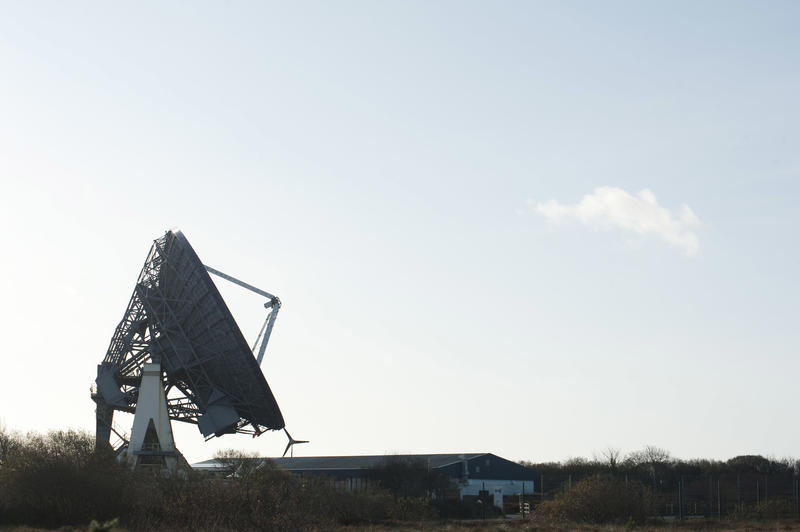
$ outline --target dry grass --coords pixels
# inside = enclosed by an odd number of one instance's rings
[[[640,531],[663,532],[686,532],[704,530],[718,532],[767,532],[800,531],[800,521],[794,520],[734,521],[705,521],[701,520],[678,523],[667,523],[647,526],[595,525],[568,523],[559,524],[544,522],[540,520],[498,519],[496,520],[402,523],[338,527],[335,532],[401,532],[424,531],[465,532],[629,532]],[[29,527],[8,527],[0,526],[0,532],[80,532],[86,529],[71,527],[63,527],[56,529],[49,529]],[[116,532],[124,532],[124,528],[118,528]]]
[[[730,522],[724,521],[695,521],[679,523],[667,523],[642,526],[598,525],[567,523],[558,524],[539,521],[540,520],[502,520],[411,523],[387,525],[373,525],[337,528],[337,532],[393,532],[404,531],[489,532],[615,532],[650,531],[656,532],[708,530],[718,532],[734,531],[739,532],[751,531],[755,532],[800,531],[800,521],[794,520],[773,521],[775,520]]]

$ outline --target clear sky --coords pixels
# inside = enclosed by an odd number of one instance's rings
[[[490,451],[511,459],[558,460],[617,447],[627,452],[653,443],[681,457],[728,458],[738,454],[799,455],[800,431],[797,414],[800,187],[800,2],[666,2],[3,2],[0,6],[0,216],[4,252],[0,268],[0,419],[10,428],[33,431],[67,427],[95,429],[90,387],[153,239],[174,226],[183,230],[204,262],[278,295],[283,303],[263,367],[293,436],[313,441],[296,449],[300,455]],[[190,461],[206,459],[218,448],[236,447],[276,456],[286,444],[283,435],[229,436],[206,443],[194,426],[175,424],[176,442]],[[220,286],[247,338],[254,339],[263,318],[262,299],[232,286]]]

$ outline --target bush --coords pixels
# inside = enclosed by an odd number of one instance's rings
[[[15,440],[0,466],[0,514],[6,522],[53,527],[66,524],[84,524],[93,519],[109,520],[119,515],[122,510],[126,471],[119,468],[112,455],[94,451],[94,438],[87,433],[72,431],[53,431],[44,436],[30,434],[26,437],[14,436]]]
[[[347,526],[368,523],[380,522],[389,519],[390,509],[395,502],[388,492],[380,491],[354,493],[326,487],[329,492],[326,498],[328,503],[326,510],[336,523]]]
[[[419,458],[407,458],[389,455],[379,463],[370,469],[367,473],[370,479],[377,482],[382,488],[388,490],[395,499],[411,497],[419,498],[428,497],[432,494],[446,490],[450,484],[449,478],[437,471],[431,469],[427,462]]]
[[[337,525],[355,525],[393,520],[416,521],[434,518],[438,515],[426,495],[441,481],[426,468],[401,464],[389,478],[397,489],[394,494],[385,489],[354,493],[336,489],[323,478],[301,478],[276,468],[270,460],[231,451],[219,455],[231,473],[225,478],[213,478],[188,471],[180,471],[173,475],[152,471],[133,472],[117,461],[114,453],[107,449],[95,450],[93,437],[85,432],[63,431],[23,436],[0,431],[0,525],[9,524],[48,527],[70,526],[99,531],[120,527],[130,530],[232,530],[327,530]],[[421,492],[426,496],[406,496],[403,491]]]
[[[541,503],[535,510],[536,515],[553,520],[602,524],[615,522],[623,524],[645,522],[648,510],[650,506],[647,492],[640,482],[625,482],[606,475],[597,475],[579,481],[571,490],[557,495],[555,499]]]
[[[752,519],[771,519],[792,518],[796,516],[794,506],[790,500],[780,499],[772,499],[758,503],[745,504],[737,507],[728,517],[733,520]]]
[[[395,520],[402,521],[411,521],[430,520],[438,517],[438,513],[430,504],[428,499],[417,497],[408,497],[398,499],[390,509],[389,517]]]

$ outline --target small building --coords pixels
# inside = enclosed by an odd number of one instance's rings
[[[533,494],[539,479],[538,475],[534,470],[490,453],[465,453],[455,454],[378,455],[274,458],[270,460],[278,467],[301,476],[324,476],[343,488],[353,491],[364,490],[370,484],[369,472],[390,460],[400,460],[426,463],[430,469],[441,473],[456,483],[459,489],[459,497],[478,496],[480,491],[507,496],[523,494]],[[195,471],[218,473],[226,468],[215,458],[191,465]]]

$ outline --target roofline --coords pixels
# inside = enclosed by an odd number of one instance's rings
[[[412,457],[429,457],[458,455],[464,455],[466,459],[473,459],[493,453],[484,452],[482,453],[435,453],[403,454],[390,454],[354,455],[334,455],[312,456],[290,457],[259,457],[257,458],[279,460],[284,459],[288,460],[295,459],[319,459],[342,458],[391,458],[395,457],[399,458]]]
[[[457,455],[464,455],[464,460],[470,460],[488,455],[498,456],[492,453],[486,452],[480,453],[442,453],[420,454],[387,454],[379,455],[375,454],[371,455],[339,455],[317,456],[289,457],[248,457],[245,459],[273,460],[318,459],[330,459],[339,458],[343,459],[364,458],[389,458],[396,457],[400,458],[413,457],[428,457]],[[192,464],[192,466],[212,462],[216,462],[222,464],[217,457]],[[446,467],[461,462],[462,458],[451,462],[446,463],[436,467]],[[334,470],[338,468],[299,468],[295,470],[309,469],[318,470],[330,469]]]

